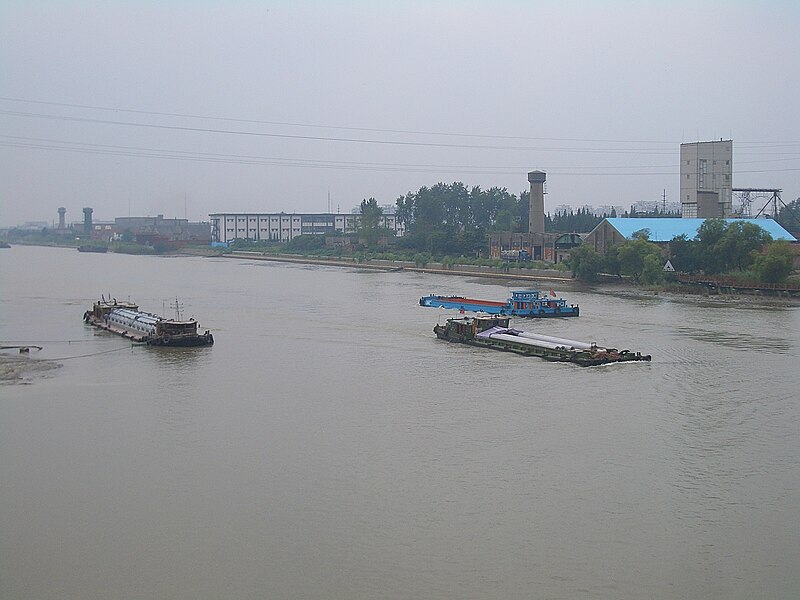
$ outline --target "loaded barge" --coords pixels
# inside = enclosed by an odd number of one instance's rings
[[[167,319],[155,314],[141,311],[135,303],[101,299],[93,304],[92,309],[84,313],[84,322],[88,324],[121,336],[134,342],[155,346],[170,346],[177,347],[214,345],[213,335],[207,330],[202,334],[198,332],[198,324],[196,320]]]
[[[509,327],[510,317],[477,315],[473,317],[448,318],[444,325],[437,324],[434,328],[434,332],[438,338],[447,341],[514,352],[522,355],[539,357],[553,362],[568,362],[583,366],[593,366],[616,362],[650,361],[652,357],[640,353],[598,346],[596,343],[583,342],[522,331]]]
[[[491,314],[538,318],[579,316],[579,305],[568,305],[564,299],[555,297],[555,293],[551,291],[551,298],[537,290],[519,290],[512,292],[512,296],[504,302],[474,299],[458,296],[446,296],[432,295],[420,297],[419,304],[426,307],[440,307],[465,311],[481,312]]]

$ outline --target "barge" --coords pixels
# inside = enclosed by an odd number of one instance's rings
[[[460,317],[448,318],[444,325],[437,324],[433,330],[438,338],[446,341],[513,352],[527,356],[536,356],[549,361],[574,363],[580,366],[593,366],[617,362],[650,361],[652,356],[626,350],[620,350],[599,346],[593,342],[584,342],[523,331],[509,327],[510,317],[501,316],[478,315],[473,317]]]
[[[429,307],[441,307],[463,311],[481,312],[490,314],[537,318],[579,316],[579,306],[572,304],[568,305],[564,299],[556,297],[553,291],[549,297],[538,290],[519,290],[512,292],[512,296],[504,302],[472,299],[460,296],[448,296],[430,295],[420,298],[419,305]]]
[[[88,324],[131,340],[132,342],[155,346],[185,347],[190,346],[209,346],[214,344],[213,335],[207,330],[203,333],[199,333],[197,320],[167,319],[155,314],[141,311],[136,303],[102,299],[95,302],[90,310],[84,313],[84,322]]]

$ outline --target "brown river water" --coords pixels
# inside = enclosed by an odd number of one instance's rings
[[[0,252],[0,345],[39,345],[26,356],[7,348],[0,357],[0,599],[302,599],[745,598],[795,599],[800,590],[800,306],[721,299],[627,296],[555,286],[558,293],[582,308],[580,318],[514,322],[520,328],[652,354],[653,361],[585,368],[438,341],[431,328],[449,312],[417,306],[419,297],[432,292],[503,300],[515,284],[456,276],[259,262],[247,259],[82,254],[70,249],[16,246]],[[81,316],[101,294],[137,301],[143,309],[172,316],[175,298],[217,339],[211,348],[167,349],[141,347],[83,324]]]

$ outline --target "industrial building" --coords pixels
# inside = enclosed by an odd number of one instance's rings
[[[163,213],[153,217],[149,216],[143,217],[115,217],[114,225],[116,235],[121,238],[130,237],[139,243],[151,244],[157,241],[176,242],[209,243],[211,239],[211,225],[207,222],[191,222],[187,219],[175,218],[164,218]]]
[[[721,141],[684,143],[680,145],[680,196],[682,217],[687,219],[702,218],[729,218],[732,214],[732,194],[733,144],[732,140],[719,140]]]
[[[657,243],[669,242],[677,236],[684,235],[689,239],[694,239],[705,219],[699,218],[690,219],[682,218],[606,218],[585,237],[583,241],[600,254],[604,254],[612,245],[619,245],[632,239],[634,234],[643,230],[647,232],[649,241]],[[724,219],[728,223],[743,222],[755,224],[768,233],[774,241],[785,240],[791,242],[797,242],[796,238],[775,221],[771,219]]]
[[[211,221],[212,243],[227,244],[237,240],[288,242],[301,235],[346,234],[357,232],[361,214],[317,213],[312,214],[284,213],[214,213],[209,215]],[[395,214],[383,214],[378,225],[385,228],[395,236],[400,238],[404,233],[404,227]]]
[[[544,201],[546,178],[546,172],[535,170],[528,173],[528,180],[530,185],[529,206],[529,229],[527,233],[496,232],[490,236],[490,257],[497,259],[505,258],[509,252],[515,253],[520,252],[525,254],[529,259],[557,262],[555,243],[560,234],[556,233],[546,233],[544,229],[545,218]]]

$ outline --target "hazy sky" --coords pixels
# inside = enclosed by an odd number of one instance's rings
[[[527,170],[547,171],[546,211],[560,205],[628,205],[639,200],[679,201],[679,143],[727,138],[734,139],[734,187],[782,188],[785,203],[800,195],[800,1],[590,2],[412,2],[72,1],[0,0],[0,224],[57,220],[57,207],[67,207],[67,221],[81,221],[83,206],[93,206],[96,221],[136,214],[207,220],[210,211],[325,212],[349,211],[367,197],[391,205],[402,194],[441,182],[504,188],[516,194],[527,189]]]

